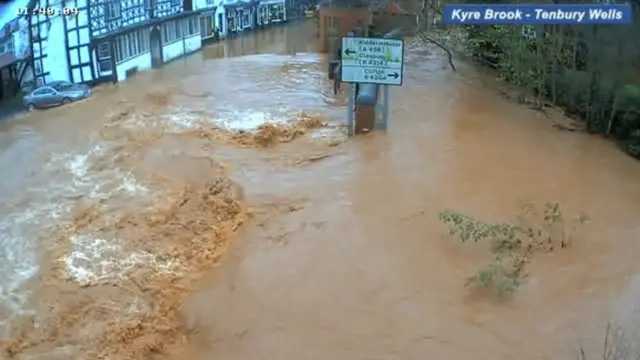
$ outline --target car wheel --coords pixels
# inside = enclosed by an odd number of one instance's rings
[[[36,106],[33,104],[31,103],[27,105],[27,109],[28,111],[32,111],[36,110]]]
[[[71,101],[72,100],[68,98],[64,98],[62,101],[63,106],[65,104],[69,104]]]

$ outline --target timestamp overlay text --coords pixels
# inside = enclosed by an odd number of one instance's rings
[[[630,24],[633,20],[632,8],[630,4],[570,4],[566,5],[556,4],[493,4],[489,5],[481,4],[448,4],[444,6],[443,21],[449,24],[566,24],[586,25],[595,24]]]

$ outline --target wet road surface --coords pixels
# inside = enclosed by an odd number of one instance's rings
[[[572,357],[577,338],[598,347],[608,319],[630,319],[636,311],[638,256],[639,165],[599,137],[554,130],[545,117],[506,100],[482,85],[483,76],[467,66],[452,74],[440,52],[415,45],[408,46],[404,87],[392,89],[393,105],[389,132],[361,136],[333,147],[322,141],[323,133],[341,140],[341,129],[334,127],[344,116],[344,99],[334,99],[325,78],[326,60],[313,53],[313,33],[309,24],[271,30],[217,45],[159,71],[141,74],[127,83],[99,89],[90,101],[27,116],[2,126],[0,165],[13,170],[2,178],[2,254],[5,305],[2,314],[8,332],[14,332],[26,315],[33,322],[47,322],[42,303],[33,299],[47,295],[74,305],[52,307],[61,315],[87,311],[96,328],[63,326],[44,333],[46,341],[24,338],[23,358],[68,357],[80,347],[72,340],[81,334],[114,329],[100,314],[127,316],[132,312],[149,312],[155,302],[144,302],[152,286],[121,287],[134,296],[110,289],[117,282],[140,278],[143,266],[172,274],[155,280],[184,285],[178,279],[205,274],[192,295],[154,292],[154,299],[182,305],[180,314],[167,312],[168,321],[184,320],[186,329],[169,327],[163,335],[183,338],[191,359],[422,359],[426,358],[533,359]],[[449,240],[437,214],[451,208],[492,222],[512,218],[522,201],[558,201],[568,213],[585,212],[591,219],[587,230],[571,249],[535,258],[527,281],[510,301],[476,295],[463,287],[465,278],[487,260],[483,245],[460,246]],[[181,252],[181,244],[212,250],[192,239],[208,236],[207,230],[185,222],[234,224],[242,220],[204,213],[206,198],[189,209],[145,215],[145,210],[165,207],[165,200],[184,195],[183,185],[212,188],[210,180],[223,174],[242,186],[239,197],[248,207],[248,220],[236,234],[219,267],[209,270],[226,242],[205,258]],[[299,118],[301,112],[332,124],[291,142],[263,149],[222,141],[204,130],[204,124],[222,124],[233,131],[261,123]],[[197,259],[200,265],[176,264],[157,255],[166,242],[178,260]],[[160,346],[148,340],[124,343],[156,351]],[[106,236],[114,223],[121,241]],[[62,236],[56,236],[60,223],[67,223]],[[113,304],[130,312],[117,313]],[[36,280],[19,281],[37,273]]]

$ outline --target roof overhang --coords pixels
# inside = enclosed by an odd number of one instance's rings
[[[0,55],[0,69],[4,68],[11,65],[19,60],[19,59],[14,56],[13,53],[8,53],[10,54],[6,54]]]
[[[255,0],[238,0],[240,1],[235,1],[227,3],[226,2],[223,6],[230,9],[237,8],[251,7],[259,3],[259,1]]]

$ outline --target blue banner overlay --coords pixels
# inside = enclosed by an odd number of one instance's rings
[[[633,22],[631,4],[572,4],[568,5],[552,4],[495,4],[487,5],[459,4],[447,4],[444,8],[444,22],[448,24],[558,24],[590,25],[595,24],[628,24]]]

